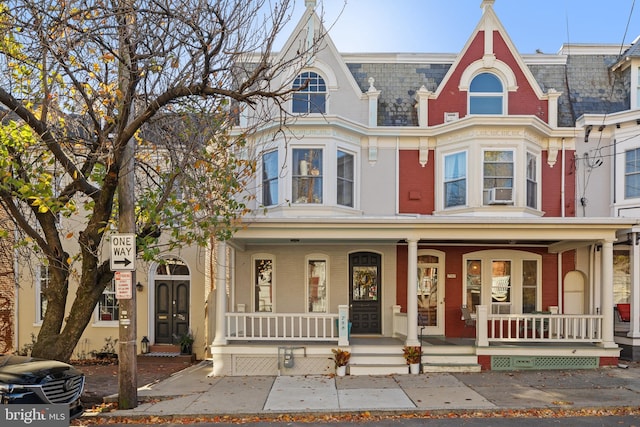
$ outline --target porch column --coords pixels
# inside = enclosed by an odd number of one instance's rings
[[[215,327],[215,337],[213,343],[214,346],[221,346],[227,344],[225,328],[226,330],[226,278],[227,274],[226,249],[227,251],[226,243],[222,242],[216,242],[216,301],[215,314],[216,318]]]
[[[630,293],[630,307],[631,311],[630,324],[630,328],[627,336],[633,338],[640,338],[640,290],[638,287],[640,283],[640,246],[638,240],[640,236],[639,232],[634,231],[631,238],[632,242],[632,247],[630,255],[630,274],[631,278]]]
[[[408,263],[407,286],[407,334],[405,346],[418,346],[422,343],[418,340],[417,329],[417,273],[417,239],[408,239]]]
[[[601,267],[602,271],[601,290],[601,313],[603,317],[602,329],[603,347],[607,348],[618,347],[614,340],[614,325],[613,294],[613,244],[612,240],[605,240],[602,246],[602,254]]]

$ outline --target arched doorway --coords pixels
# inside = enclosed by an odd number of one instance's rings
[[[154,314],[155,344],[177,344],[181,336],[188,333],[190,321],[190,274],[188,266],[182,261],[176,258],[171,258],[156,267],[154,279]]]

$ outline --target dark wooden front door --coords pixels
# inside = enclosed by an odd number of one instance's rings
[[[177,344],[181,336],[189,332],[189,281],[181,280],[155,280],[155,342],[162,344]]]
[[[379,254],[368,252],[351,253],[349,259],[350,281],[350,318],[352,325],[351,334],[377,334],[381,333],[381,312],[380,295],[382,295],[381,288],[381,257]]]

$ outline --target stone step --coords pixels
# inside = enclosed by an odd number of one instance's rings
[[[442,372],[440,373],[455,372],[481,372],[481,365],[477,364],[432,364],[428,363],[422,365],[422,373],[435,373]]]
[[[404,374],[409,374],[409,369],[408,365],[404,364],[401,365],[397,364],[348,364],[348,371],[349,375],[381,375]]]

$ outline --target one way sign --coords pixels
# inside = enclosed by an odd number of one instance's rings
[[[135,247],[135,234],[115,234],[111,236],[111,253],[110,266],[112,271],[124,270],[128,270],[132,271],[135,270],[135,260],[136,256]]]

